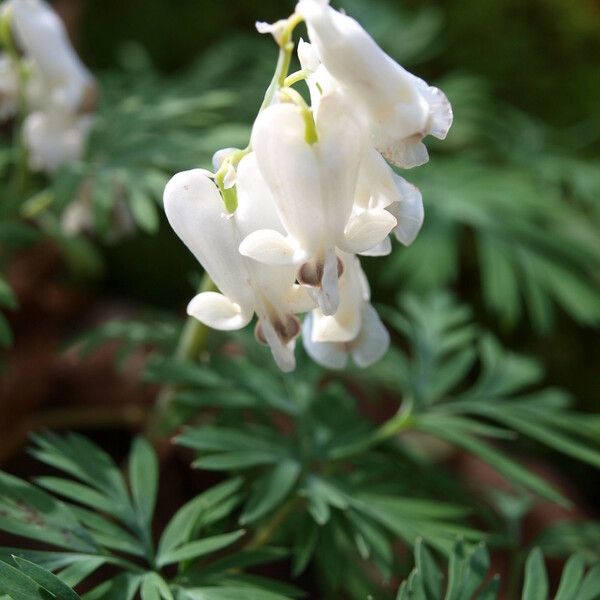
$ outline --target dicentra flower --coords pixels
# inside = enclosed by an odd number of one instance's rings
[[[246,237],[240,247],[240,253],[266,264],[297,266],[297,281],[308,287],[324,314],[335,314],[339,303],[338,278],[344,267],[339,251],[353,253],[365,251],[384,240],[398,222],[389,212],[382,210],[352,216],[358,175],[366,146],[365,133],[359,121],[339,93],[330,93],[321,99],[315,117],[318,140],[314,143],[307,142],[305,117],[296,105],[289,103],[274,104],[263,111],[256,120],[252,135],[252,145],[259,168],[270,190],[285,232],[270,229],[266,226]]]
[[[350,355],[358,367],[365,368],[378,361],[386,352],[389,346],[390,338],[377,313],[370,303],[370,292],[368,282],[357,257],[348,255],[343,255],[346,268],[340,280],[340,302],[338,310],[334,315],[329,316],[316,309],[306,316],[303,326],[303,341],[305,349],[311,358],[323,366],[333,369],[341,369],[345,367]]]
[[[452,124],[452,110],[446,96],[438,89],[429,85],[400,66],[380,48],[368,33],[352,18],[333,9],[327,0],[300,0],[295,10],[306,20],[310,39],[318,57],[328,74],[348,98],[349,102],[367,116],[376,148],[391,162],[401,167],[408,168],[424,164],[428,159],[427,149],[421,140],[428,134],[443,140]]]
[[[171,226],[208,273],[220,292],[205,292],[197,295],[188,305],[188,314],[211,327],[223,330],[235,330],[246,326],[256,312],[258,319],[256,331],[257,339],[270,345],[274,359],[283,371],[292,371],[295,366],[294,349],[296,337],[300,334],[301,326],[295,314],[309,310],[315,305],[304,289],[295,283],[296,268],[290,267],[275,267],[263,265],[240,254],[238,248],[242,239],[262,225],[271,227],[273,231],[282,231],[271,196],[256,166],[255,155],[249,154],[238,165],[236,181],[240,208],[232,215],[224,215],[221,197],[210,172],[199,169],[180,173],[170,181],[165,190],[164,201],[166,213]]]

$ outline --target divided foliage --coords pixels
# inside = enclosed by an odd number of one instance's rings
[[[139,437],[134,442],[127,462],[128,478],[124,479],[119,468],[105,452],[85,438],[74,434],[64,437],[47,434],[36,436],[32,454],[42,462],[63,472],[70,477],[46,476],[38,477],[33,485],[5,473],[0,473],[0,529],[37,547],[40,542],[46,550],[28,550],[18,547],[0,548],[0,592],[8,594],[15,600],[47,598],[46,591],[62,600],[79,597],[72,592],[67,595],[65,586],[75,587],[89,579],[95,582],[94,588],[82,595],[83,600],[132,600],[139,591],[143,600],[232,600],[243,597],[259,600],[284,600],[297,594],[290,586],[235,572],[240,568],[282,558],[286,552],[268,547],[251,552],[239,545],[246,532],[235,525],[229,529],[229,516],[242,500],[242,479],[231,478],[193,498],[175,513],[155,543],[153,535],[153,518],[158,488],[158,460],[149,443]]]
[[[415,549],[415,566],[408,579],[401,584],[396,600],[494,600],[499,597],[500,581],[497,576],[489,578],[490,557],[484,544],[468,548],[462,541],[456,544],[450,556],[445,586],[443,576],[429,550],[419,540]],[[587,570],[585,560],[579,555],[572,556],[565,565],[556,593],[551,596],[548,576],[545,568],[543,556],[539,548],[534,548],[527,558],[521,600],[593,600],[600,597],[600,563]]]
[[[297,576],[313,564],[327,590],[344,588],[356,598],[373,588],[366,564],[375,565],[383,582],[399,569],[392,544],[399,539],[411,546],[419,539],[448,554],[457,536],[474,541],[485,539],[515,543],[506,520],[522,517],[539,497],[568,506],[570,502],[546,480],[512,456],[521,436],[597,467],[600,463],[600,420],[572,411],[570,397],[559,389],[543,387],[543,372],[537,361],[506,351],[493,336],[472,324],[470,311],[445,294],[423,297],[402,297],[398,309],[382,308],[382,314],[398,336],[398,343],[379,364],[364,372],[350,371],[326,374],[300,353],[297,373],[282,376],[247,334],[238,334],[214,348],[201,363],[169,358],[175,338],[171,330],[160,337],[160,351],[151,356],[146,373],[147,380],[170,384],[175,396],[169,422],[190,423],[175,440],[198,454],[193,467],[244,478],[244,497],[240,501],[239,526],[268,531],[268,538],[292,549],[292,570]],[[512,493],[491,489],[469,492],[446,472],[435,449],[440,441],[487,462],[512,485]],[[128,328],[122,324],[83,339],[84,346],[92,346],[116,334],[128,352],[154,330],[139,323]],[[364,413],[367,403],[393,414],[385,423],[375,422]],[[581,536],[569,549],[584,552],[591,543]],[[514,507],[505,514],[507,501]]]

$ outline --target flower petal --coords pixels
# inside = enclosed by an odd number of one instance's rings
[[[388,235],[382,242],[371,248],[365,251],[359,253],[361,256],[374,257],[388,256],[392,250],[392,245],[391,240]]]
[[[402,196],[401,200],[390,205],[387,209],[396,219],[398,223],[394,230],[395,237],[404,245],[408,246],[413,243],[419,232],[423,224],[424,218],[424,210],[421,192],[414,186],[408,183],[399,176],[395,176],[398,186],[401,191]]]
[[[377,208],[363,211],[358,214],[351,219],[346,227],[344,240],[339,243],[339,247],[346,252],[353,253],[359,253],[367,251],[382,242],[397,225],[396,218],[386,209]]]
[[[377,148],[387,160],[398,167],[408,169],[423,165],[427,163],[429,159],[429,155],[427,149],[420,136],[409,139],[394,140],[384,135],[384,138],[379,140],[376,144]]]
[[[315,342],[312,338],[313,313],[309,313],[305,318],[303,325],[303,345],[308,355],[317,363],[326,368],[338,370],[343,369],[346,365],[348,360],[348,356],[342,344],[327,342]]]
[[[240,329],[246,326],[252,318],[253,314],[253,309],[245,309],[220,293],[212,292],[204,292],[195,296],[188,305],[186,313],[212,328],[227,331]]]
[[[313,149],[305,140],[305,122],[298,108],[290,103],[272,105],[259,114],[254,125],[252,135],[252,145],[260,171],[268,185],[276,204],[278,214],[285,229],[310,255],[319,247],[322,235],[325,229],[319,164]]]
[[[270,265],[288,266],[298,264],[306,260],[306,256],[305,252],[294,247],[289,238],[276,231],[268,229],[261,229],[250,234],[242,241],[239,247],[239,252],[243,255],[265,264]]]
[[[390,337],[377,312],[370,303],[364,305],[362,313],[362,324],[361,331],[358,337],[352,345],[352,354],[354,362],[361,368],[367,368],[382,358],[388,350],[390,342]]]
[[[229,218],[223,215],[223,206],[220,194],[208,171],[197,169],[176,174],[167,184],[164,194],[164,207],[169,222],[176,233],[203,266],[220,291],[233,302],[243,306],[252,306],[254,302],[252,291],[249,285],[249,277],[244,258],[238,253],[239,234],[235,217]]]
[[[275,322],[266,315],[259,317],[259,321],[257,325],[256,333],[258,337],[269,345],[273,358],[280,369],[284,372],[290,372],[294,370],[296,365],[295,357],[294,353],[296,337],[300,334],[301,328],[299,321],[293,314],[283,315],[283,318]]]

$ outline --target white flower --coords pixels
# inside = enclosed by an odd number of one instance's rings
[[[81,158],[84,152],[88,134],[93,123],[93,119],[90,115],[74,116],[55,111],[37,111],[29,114],[26,118],[23,125],[23,134],[28,153],[29,164],[31,169],[40,171],[53,172],[65,163],[75,161]]]
[[[400,167],[409,168],[428,162],[428,153],[421,139],[429,134],[444,140],[452,122],[452,110],[447,98],[439,89],[430,86],[404,69],[389,57],[354,19],[331,8],[326,0],[300,0],[296,8],[306,21],[310,38],[320,59],[327,71],[357,108],[368,116],[375,146],[389,160]]]
[[[340,305],[335,315],[326,316],[317,308],[305,318],[303,326],[303,341],[305,349],[311,358],[323,366],[334,369],[345,368],[350,354],[358,367],[365,368],[378,361],[385,353],[389,346],[390,338],[375,309],[371,306],[368,282],[358,259],[354,256],[344,255],[345,271],[340,280]]]
[[[77,191],[75,198],[71,201],[62,214],[60,223],[63,234],[72,237],[88,232],[93,232],[96,219],[94,213],[92,194],[95,182],[92,176],[86,178]],[[122,183],[114,180],[108,189],[111,195],[112,204],[109,216],[110,226],[104,237],[107,243],[114,243],[135,232],[135,222],[127,201],[126,191]]]
[[[73,49],[62,21],[50,6],[42,0],[9,0],[9,7],[12,13],[12,25],[18,45],[23,51],[26,57],[33,62],[41,81],[41,94],[37,96],[36,108],[44,108],[63,111],[69,113],[75,113],[85,104],[94,87],[94,79]]]
[[[16,115],[18,111],[19,79],[13,60],[6,53],[0,53],[0,122],[5,121]]]
[[[359,169],[366,145],[362,126],[339,94],[331,93],[321,99],[315,118],[318,141],[312,145],[305,140],[305,122],[301,109],[290,103],[275,104],[264,110],[257,118],[252,133],[252,145],[259,168],[273,196],[279,217],[287,235],[266,226],[246,237],[240,247],[241,253],[263,263],[277,265],[293,265],[298,267],[298,281],[309,288],[324,313],[335,314],[339,303],[338,278],[343,270],[343,262],[338,258],[336,250],[352,253],[364,251],[384,240],[397,223],[389,212],[382,210],[351,219]]]
[[[421,228],[424,216],[422,197],[419,190],[393,171],[379,152],[370,147],[365,150],[360,168],[353,213],[356,223],[384,209],[388,210],[398,221],[394,231],[397,238],[402,244],[408,246],[413,242]],[[319,105],[321,98],[340,88],[320,62],[313,46],[301,39],[298,46],[298,54],[302,68],[308,72],[307,82],[310,92],[313,110]],[[375,246],[359,254],[368,256],[382,256],[391,253],[391,241],[387,238]]]
[[[260,226],[265,226],[281,231],[281,227],[269,193],[256,166],[255,155],[249,154],[241,161],[237,170],[237,188],[239,207],[234,215],[224,215],[221,196],[209,172],[200,169],[179,173],[168,184],[165,190],[164,201],[167,217],[174,230],[203,266],[221,293],[207,292],[197,295],[188,305],[188,313],[210,327],[223,330],[239,329],[247,325],[255,312],[258,318],[256,333],[259,340],[269,344],[275,360],[282,370],[291,371],[295,366],[294,350],[295,338],[300,334],[300,324],[295,314],[311,309],[314,305],[305,290],[295,283],[295,269],[290,267],[276,267],[262,265],[241,255],[238,250],[241,239]]]

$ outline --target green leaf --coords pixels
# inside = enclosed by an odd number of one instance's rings
[[[175,600],[169,586],[161,576],[153,572],[145,575],[142,581],[140,592],[142,600]]]
[[[31,562],[21,558],[15,557],[14,559],[20,570],[42,587],[53,594],[58,600],[80,600],[80,597],[70,588],[58,578],[48,571]]]
[[[20,536],[76,551],[83,552],[93,552],[97,551],[97,546],[66,505],[56,500],[44,492],[13,476],[0,472],[0,530]]]
[[[593,567],[586,575],[582,583],[576,600],[595,600],[599,597],[600,583],[600,564]]]
[[[134,219],[140,228],[146,232],[151,234],[157,231],[159,224],[158,210],[154,201],[143,189],[136,185],[130,188],[130,208]]]
[[[9,595],[12,600],[46,600],[51,595],[46,595],[46,599],[42,594],[39,585],[19,570],[0,561],[0,592]]]
[[[198,459],[192,463],[192,467],[208,470],[224,470],[245,469],[257,466],[275,463],[279,458],[275,455],[260,451],[252,451],[227,452],[206,456]]]
[[[500,588],[500,579],[498,575],[495,575],[492,579],[482,590],[477,597],[477,600],[495,600],[498,596]]]
[[[554,600],[575,600],[579,597],[577,593],[583,579],[585,568],[585,562],[582,556],[577,555],[573,555],[567,562],[564,568],[558,589],[555,596]],[[598,592],[600,595],[600,588]]]
[[[90,535],[97,544],[109,549],[140,557],[146,557],[145,549],[140,546],[140,540],[134,537],[117,524],[96,513],[77,507],[72,507],[72,511],[81,523],[86,526]]]
[[[424,545],[422,540],[418,539],[416,544],[415,551],[416,567],[419,573],[422,587],[424,595],[427,600],[439,600],[442,592],[441,589],[442,575],[437,567],[431,554]]]
[[[420,429],[449,442],[479,457],[489,464],[502,474],[513,483],[522,485],[541,496],[566,507],[570,505],[569,501],[542,479],[483,442],[461,430],[454,430],[450,428],[437,426],[434,419],[431,423],[426,414],[416,419],[415,428]]]
[[[243,480],[239,478],[233,478],[208,490],[191,500],[178,510],[165,528],[161,537],[158,548],[158,561],[162,560],[165,554],[191,540],[193,534],[204,523],[208,513],[232,497],[241,487]]]
[[[0,277],[0,305],[12,309],[16,309],[18,305],[17,299],[13,291],[7,282],[7,281]]]
[[[261,518],[276,508],[290,493],[298,480],[301,470],[301,464],[287,460],[280,463],[265,473],[254,483],[251,494],[243,510],[240,520],[241,525],[252,523]]]
[[[69,586],[74,587],[78,585],[99,568],[108,561],[103,557],[94,558],[92,557],[86,557],[75,561],[61,571],[59,575],[61,580]]]
[[[64,471],[79,479],[104,494],[110,494],[113,501],[113,510],[120,512],[130,508],[129,497],[125,483],[119,470],[109,455],[83,436],[72,434],[62,437],[48,433],[43,435],[36,435],[32,436],[37,445],[31,453],[39,460],[56,468]]]
[[[111,513],[113,505],[110,498],[85,485],[69,480],[56,477],[40,477],[35,479],[36,484],[56,494],[103,512]]]
[[[133,600],[141,584],[143,576],[139,575],[123,574],[108,581],[105,581],[83,596],[83,600]]]
[[[234,532],[218,535],[187,543],[179,547],[163,553],[157,562],[158,566],[162,567],[169,564],[181,562],[198,558],[217,551],[232,544],[245,534],[245,530],[240,530]]]
[[[525,577],[522,600],[547,600],[549,593],[549,586],[547,574],[544,562],[543,554],[539,548],[534,548],[529,555],[526,561],[525,568]]]
[[[242,600],[279,600],[292,600],[280,594],[246,587],[207,587],[185,590],[182,594],[182,600]]]
[[[136,438],[133,443],[129,461],[129,476],[134,503],[141,517],[141,521],[148,526],[151,524],[155,506],[158,487],[158,463],[156,455],[152,447],[147,441],[142,438]]]

